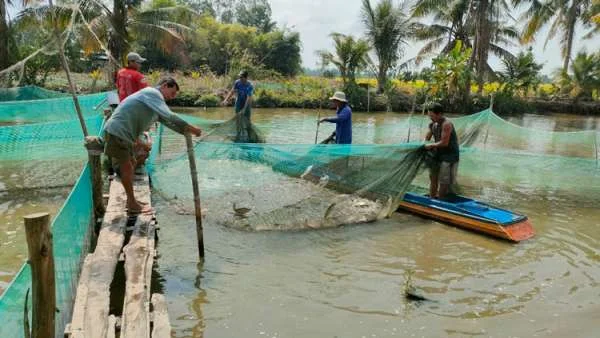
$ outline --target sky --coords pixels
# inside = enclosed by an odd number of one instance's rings
[[[360,18],[361,0],[270,0],[274,20],[281,26],[286,26],[300,33],[303,46],[302,53],[303,67],[318,68],[317,50],[328,49],[333,51],[333,42],[328,34],[335,32],[362,37],[365,32]],[[545,65],[541,72],[550,76],[558,68],[562,67],[562,61],[558,37],[550,41],[544,51],[544,44],[548,30],[546,28],[538,35],[537,40],[532,46],[536,61]],[[585,49],[589,52],[596,52],[600,43],[600,36],[587,40],[582,39],[584,30],[579,29],[579,34],[575,37],[573,57],[580,50]],[[423,43],[412,41],[406,46],[404,60],[407,60],[416,56]],[[490,63],[496,71],[502,68],[499,60],[492,56]],[[514,48],[507,48],[515,54],[528,47],[518,46]],[[378,0],[372,0],[373,4]]]
[[[302,44],[302,55],[303,67],[312,68],[319,68],[317,50],[333,50],[333,42],[329,34],[334,32],[362,37],[365,32],[360,18],[361,0],[270,0],[272,11],[273,20],[277,22],[280,27],[286,27],[300,33]],[[552,75],[554,71],[562,66],[562,61],[558,37],[550,41],[544,50],[544,44],[548,30],[548,26],[537,36],[537,40],[532,46],[536,61],[544,65],[542,73],[548,75]],[[578,33],[575,38],[572,57],[579,51],[584,50],[591,52],[596,52],[600,43],[600,35],[592,39],[583,39],[582,37],[586,32],[582,29],[577,29]],[[416,56],[423,43],[421,42],[410,41],[405,50],[403,62]],[[490,63],[495,70],[501,70],[501,63],[497,58],[490,56]],[[526,49],[526,46],[508,47],[508,49],[515,54]],[[14,15],[15,10],[9,7],[9,15]],[[373,4],[378,0],[372,0]],[[518,18],[519,15],[512,15]]]

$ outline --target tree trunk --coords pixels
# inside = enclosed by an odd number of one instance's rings
[[[127,8],[126,1],[120,0],[113,0],[113,7],[112,20],[114,30],[110,33],[109,37],[108,48],[113,57],[120,62],[123,62],[128,43],[127,20]],[[117,69],[113,69],[113,79],[111,79],[114,83]]]
[[[7,18],[6,3],[4,0],[0,0],[0,46],[3,46],[0,49],[0,71],[10,66],[9,51],[9,36]]]
[[[384,65],[380,64],[377,78],[378,86],[377,93],[380,94],[384,92],[385,85],[387,81],[387,69]]]
[[[475,54],[476,60],[475,64],[477,75],[478,93],[480,96],[483,90],[484,76],[488,59],[490,40],[490,23],[488,18],[489,4],[489,0],[480,0],[478,3],[476,25]]]
[[[567,73],[570,61],[572,50],[573,42],[578,11],[577,8],[577,2],[569,9],[568,19],[567,17],[568,22],[566,34],[567,34],[566,48],[564,56],[563,65],[563,72]]]

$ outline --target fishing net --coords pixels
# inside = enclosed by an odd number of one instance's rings
[[[509,122],[495,114],[490,108],[479,113],[457,118],[451,120],[455,126],[461,145],[474,147],[481,150],[501,150],[513,153],[521,153],[555,155],[597,159],[599,155],[598,144],[599,136],[597,130],[567,131],[561,132],[546,130],[527,128]],[[423,140],[430,120],[424,116],[412,116],[409,123],[409,128],[407,132],[407,141]]]
[[[236,228],[259,230],[318,228],[375,221],[394,212],[406,190],[421,190],[428,185],[428,174],[419,175],[427,165],[427,153],[419,149],[419,143],[403,143],[423,139],[430,121],[426,116],[412,116],[406,121],[400,121],[394,125],[373,126],[373,133],[388,141],[397,141],[392,145],[343,145],[243,144],[228,143],[236,140],[236,118],[210,126],[206,137],[195,146],[199,170],[203,205],[208,211],[206,217],[219,224]],[[557,192],[578,191],[581,196],[596,190],[600,187],[589,180],[597,181],[596,131],[558,132],[528,129],[505,121],[488,109],[473,115],[452,119],[461,143],[460,181],[477,186],[509,185],[526,186]],[[181,153],[185,146],[181,137],[168,136],[162,141],[166,150],[157,155],[152,174],[156,189],[184,214],[193,210],[187,158]],[[289,132],[287,141],[296,141],[296,136],[306,134],[302,129],[309,124],[296,124],[282,134],[280,126],[260,127],[262,139],[286,141],[284,133]],[[360,135],[365,130],[359,129],[355,133]],[[570,178],[575,172],[579,178]]]
[[[60,97],[64,97],[68,95],[67,93],[60,92],[48,90],[40,87],[34,86],[24,86],[26,87],[4,88],[0,88],[0,102],[13,101],[26,101],[44,99],[55,98]]]
[[[422,169],[426,152],[417,145],[285,145],[214,143],[199,142],[195,147],[198,164],[203,205],[209,211],[206,215],[218,224],[236,228],[259,230],[293,230],[309,228],[318,228],[369,222],[386,217],[396,209],[404,193],[414,178]],[[161,195],[172,202],[183,213],[188,213],[192,208],[191,182],[187,157],[183,155],[176,157],[167,155],[168,160],[161,160],[161,153],[152,169],[153,185]]]
[[[48,122],[74,120],[77,116],[72,96],[56,98],[27,101],[19,101],[3,102],[0,106],[0,124],[16,124]],[[84,117],[89,117],[96,116],[102,113],[103,109],[106,105],[105,100],[107,93],[95,93],[97,94],[80,95],[78,98]]]
[[[56,288],[56,337],[62,337],[65,325],[70,322],[74,297],[82,259],[89,249],[92,214],[91,181],[89,169],[86,165],[65,203],[52,222],[53,243],[55,264]],[[27,291],[31,286],[31,271],[28,264],[24,264],[9,286],[0,297],[0,316],[4,322],[0,326],[0,337],[24,337],[23,310]],[[29,296],[29,312],[32,306],[30,291]],[[31,324],[31,313],[29,321]]]

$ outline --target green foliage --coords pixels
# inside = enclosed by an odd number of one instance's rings
[[[275,22],[271,21],[272,15],[271,7],[268,0],[248,0],[239,2],[236,7],[236,18],[238,23],[247,26],[256,27],[260,32],[265,33],[271,32],[275,28],[276,24]]]
[[[266,68],[274,71],[285,76],[293,76],[299,74],[301,70],[301,42],[299,33],[280,30],[275,30],[268,33],[255,35],[252,44],[252,53],[257,56],[258,64],[262,64]]]
[[[530,43],[534,41],[536,35],[546,26],[552,22],[551,27],[548,31],[546,42],[552,39],[558,34],[560,35],[561,54],[563,58],[563,66],[562,71],[567,72],[571,57],[573,44],[576,30],[581,24],[589,24],[590,17],[598,7],[592,6],[592,0],[576,0],[572,1],[564,0],[544,0],[538,1],[526,0],[528,1],[517,1],[531,4],[523,16],[528,20],[524,29],[522,38],[522,42],[526,43]],[[591,32],[593,33],[597,32],[597,29]]]
[[[503,115],[518,115],[522,114],[535,113],[536,110],[534,104],[516,96],[511,95],[504,92],[498,92],[494,97],[493,110],[496,114]],[[488,108],[490,104],[490,96],[474,96],[472,106],[469,107],[473,111],[479,111]]]
[[[216,18],[216,12],[213,6],[212,1],[208,0],[176,0],[179,5],[187,6],[198,13],[202,15],[209,15]]]
[[[339,71],[345,86],[356,84],[356,74],[365,68],[369,62],[368,55],[370,48],[368,44],[365,40],[359,39],[355,40],[353,36],[348,36],[337,33],[330,34],[334,41],[335,52],[333,53],[326,51],[319,51],[317,52],[321,59],[322,67],[325,68],[330,65],[333,64]]]
[[[585,99],[594,99],[594,93],[600,89],[600,53],[593,54],[589,54],[585,52],[579,52],[570,67],[571,73],[566,73],[561,71],[558,75],[558,86],[561,92],[568,95],[576,100]]]
[[[462,48],[462,41],[458,41],[452,50],[446,55],[441,55],[432,60],[433,70],[431,75],[432,79],[429,89],[429,94],[430,98],[449,107],[451,107],[457,111],[462,111],[466,106],[467,102],[464,102],[463,93],[470,88],[470,70],[468,66],[469,59],[472,51],[470,48]]]
[[[150,8],[155,9],[171,7],[177,6],[177,1],[173,0],[152,0],[150,3]]]
[[[217,107],[221,101],[221,100],[218,96],[211,94],[207,94],[209,95],[202,95],[199,99],[195,101],[195,106],[212,107]]]
[[[362,0],[362,11],[361,16],[366,29],[366,35],[375,52],[378,64],[377,68],[378,92],[382,92],[387,81],[388,72],[396,66],[397,62],[403,53],[403,48],[412,33],[411,19],[403,13],[403,8],[395,6],[392,0],[381,0],[374,9],[372,6],[370,0]]]
[[[208,65],[211,70],[217,74],[234,74],[241,69],[253,70],[253,77],[260,78],[264,74],[269,75],[275,72],[287,76],[293,76],[300,72],[301,68],[300,47],[300,39],[298,33],[276,30],[263,34],[258,32],[256,28],[244,26],[239,24],[226,24],[220,23],[210,16],[204,16],[196,20],[197,27],[193,39],[187,43],[192,65]]]
[[[506,58],[502,60],[505,69],[500,73],[500,77],[504,83],[502,91],[511,96],[518,92],[520,95],[525,96],[533,89],[537,87],[540,83],[539,72],[542,69],[543,65],[535,62],[535,59],[531,47],[527,53],[522,52],[518,54],[516,58]]]

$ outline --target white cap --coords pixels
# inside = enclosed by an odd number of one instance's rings
[[[140,63],[141,63],[147,60],[146,59],[142,57],[137,53],[133,52],[129,52],[131,53],[128,53],[127,58],[128,61],[134,61]]]

